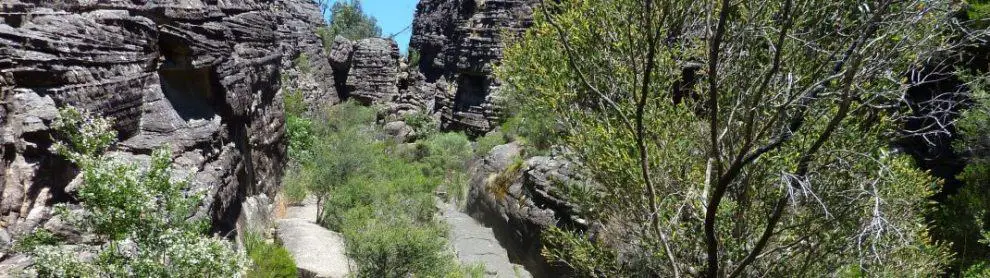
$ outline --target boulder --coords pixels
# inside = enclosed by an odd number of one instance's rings
[[[406,142],[411,139],[415,137],[415,130],[410,126],[404,122],[400,121],[394,121],[385,124],[384,129],[385,133],[391,137],[398,142]]]

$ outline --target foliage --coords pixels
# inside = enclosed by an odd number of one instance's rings
[[[491,132],[490,132],[484,136],[478,138],[476,142],[476,146],[474,152],[475,157],[483,157],[487,155],[495,146],[501,145],[507,143],[505,136],[501,131],[496,130]]]
[[[302,93],[294,90],[287,90],[284,95],[284,100],[286,123],[285,122],[286,135],[288,142],[288,154],[290,158],[298,158],[305,157],[309,155],[308,151],[313,143],[313,122],[304,116],[307,111],[307,107]]]
[[[422,174],[436,180],[439,184],[439,190],[445,193],[446,201],[454,200],[463,205],[468,192],[466,188],[468,183],[467,170],[467,163],[472,157],[472,151],[470,142],[464,133],[443,133],[434,135],[416,143],[418,155],[418,162],[422,170]]]
[[[309,58],[307,53],[303,52],[301,52],[293,61],[295,66],[299,69],[300,72],[305,74],[311,72],[311,66]]]
[[[526,111],[525,116],[518,115],[510,117],[503,122],[499,129],[503,133],[507,141],[518,141],[525,145],[535,148],[535,151],[540,152],[548,150],[554,142],[554,138],[562,134],[553,127],[558,123],[554,120],[556,116],[549,114],[549,112],[534,109]],[[516,108],[509,108],[517,110],[530,107],[520,107]]]
[[[465,135],[457,133],[433,134],[416,143],[414,147],[391,144],[376,125],[377,114],[375,110],[350,101],[329,108],[314,121],[312,146],[307,150],[311,155],[298,159],[299,169],[291,169],[286,179],[286,185],[294,187],[296,183],[304,184],[310,194],[316,196],[320,207],[318,217],[320,224],[343,234],[346,241],[349,258],[355,260],[358,277],[402,277],[411,275],[419,277],[460,276],[460,270],[447,248],[445,227],[434,219],[436,211],[434,193],[441,188],[448,190],[460,189],[465,183],[465,161],[471,157],[471,146]],[[427,129],[432,119],[411,115],[406,119]]]
[[[311,182],[307,171],[304,171],[303,167],[298,165],[289,165],[283,179],[282,194],[288,205],[297,205],[302,203],[306,198],[308,194],[308,187]]]
[[[968,0],[966,10],[968,20],[972,20],[971,24],[973,28],[987,28],[988,25],[990,25],[990,0]]]
[[[419,65],[421,59],[421,55],[419,51],[416,49],[410,48],[408,51],[407,57],[408,65],[413,66],[415,66]]]
[[[930,243],[921,214],[922,205],[939,183],[916,169],[909,159],[889,151],[885,141],[902,112],[879,107],[895,107],[903,92],[899,76],[930,51],[943,47],[947,40],[936,30],[951,8],[947,1],[890,1],[879,3],[809,0],[716,2],[682,1],[573,1],[545,4],[532,28],[505,51],[505,59],[497,72],[520,117],[538,127],[551,128],[549,142],[568,146],[600,185],[593,198],[579,198],[590,217],[604,221],[608,228],[600,237],[620,246],[577,244],[578,236],[549,238],[548,253],[577,255],[555,257],[589,276],[631,262],[630,269],[646,269],[651,275],[762,276],[835,275],[847,268],[867,276],[936,276],[947,257],[942,247]],[[611,265],[579,255],[603,246],[621,251]]]
[[[405,115],[403,121],[410,126],[415,130],[418,138],[424,138],[432,136],[439,128],[437,123],[429,114],[417,111],[417,112]]]
[[[955,263],[958,268],[971,273],[985,271],[990,255],[990,246],[987,235],[990,231],[990,138],[987,134],[990,123],[990,95],[985,88],[990,79],[984,75],[975,75],[966,77],[970,82],[970,95],[973,101],[972,107],[964,111],[956,125],[961,139],[955,142],[955,150],[967,156],[967,165],[957,177],[964,184],[958,193],[952,194],[945,200],[939,203],[932,214],[935,221],[935,232],[953,243],[953,249],[956,253]]]
[[[74,213],[63,206],[57,207],[55,212],[94,234],[107,243],[96,250],[97,256],[90,261],[78,259],[71,250],[53,245],[37,245],[32,252],[35,256],[38,275],[48,277],[106,277],[127,276],[150,277],[186,277],[197,276],[230,277],[240,275],[246,262],[243,254],[235,251],[229,242],[221,238],[204,236],[206,221],[190,219],[203,194],[188,191],[189,182],[172,180],[170,150],[166,147],[155,150],[146,171],[102,155],[112,145],[115,135],[109,121],[69,107],[60,110],[60,116],[53,125],[61,140],[51,148],[79,166],[82,180],[77,197],[84,211]]]
[[[61,239],[51,232],[45,229],[37,229],[18,239],[15,245],[11,250],[15,252],[30,252],[39,246],[50,245],[55,245],[59,243],[63,239]]]
[[[245,249],[253,264],[247,272],[245,277],[252,278],[291,278],[298,277],[298,272],[297,267],[288,250],[281,246],[276,244],[267,242],[259,235],[252,233],[248,233],[243,236]]]
[[[337,36],[342,36],[350,40],[356,40],[382,36],[382,31],[375,18],[365,13],[359,0],[353,0],[349,1],[336,1],[330,9],[331,14],[327,29],[318,33],[322,37],[326,46],[328,41],[332,43],[333,39]]]
[[[439,277],[443,276],[452,270],[453,257],[445,252],[447,243],[443,237],[445,231],[430,227],[422,227],[408,221],[390,221],[383,223],[372,220],[362,225],[358,225],[356,229],[345,230],[346,237],[351,239],[347,247],[349,257],[353,258],[358,266],[358,277],[408,277],[410,273],[418,277]]]
[[[544,257],[551,261],[557,261],[566,263],[568,267],[575,269],[576,272],[584,274],[589,277],[635,277],[634,273],[627,269],[622,268],[618,263],[617,252],[599,244],[587,240],[580,235],[568,232],[556,227],[552,227],[541,234],[543,240],[549,244],[542,252]]]

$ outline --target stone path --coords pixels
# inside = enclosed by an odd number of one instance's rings
[[[457,257],[463,266],[472,266],[480,263],[485,266],[486,277],[532,277],[522,266],[510,263],[505,249],[500,246],[491,229],[482,225],[468,215],[460,211],[452,204],[438,203],[443,218],[450,226],[450,240]]]
[[[350,264],[346,256],[344,239],[340,234],[326,229],[316,223],[316,217],[317,211],[315,201],[308,198],[301,206],[291,206],[287,208],[286,216],[276,222],[276,234],[279,241],[293,256],[302,277],[337,278],[346,277],[350,272]]]

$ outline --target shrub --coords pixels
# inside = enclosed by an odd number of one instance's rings
[[[347,237],[351,239],[347,247],[349,257],[355,261],[358,267],[358,277],[440,277],[450,272],[454,265],[454,259],[446,251],[447,246],[443,237],[444,231],[428,226],[421,226],[405,221],[399,221],[382,223],[377,221],[369,221],[365,225],[345,231]]]
[[[309,179],[308,172],[302,170],[302,167],[298,166],[291,166],[290,164],[283,180],[282,194],[288,204],[295,205],[302,203],[308,194],[307,187],[310,181]]]
[[[244,245],[248,255],[253,264],[245,276],[249,278],[281,278],[298,277],[298,272],[297,267],[290,253],[283,247],[274,243],[270,243],[260,236],[253,233],[248,233],[244,235]]]
[[[294,59],[294,63],[297,68],[300,72],[305,74],[311,72],[311,66],[308,55],[304,52],[302,52]]]
[[[421,56],[419,51],[415,49],[410,48],[407,55],[408,63],[411,66],[417,66],[421,60]]]
[[[410,126],[415,130],[417,134],[417,138],[426,138],[431,136],[436,133],[439,128],[436,122],[430,115],[425,113],[419,112],[409,114],[405,115],[404,122]]]
[[[63,155],[79,167],[82,180],[77,197],[83,210],[81,213],[70,212],[63,206],[56,206],[56,212],[80,227],[93,232],[107,243],[95,248],[96,258],[87,261],[76,258],[74,252],[62,247],[51,245],[36,246],[31,252],[36,258],[34,266],[40,276],[117,277],[127,276],[150,277],[227,277],[240,275],[247,261],[243,254],[235,251],[229,242],[220,238],[204,236],[206,222],[202,220],[186,220],[193,214],[202,195],[196,192],[188,192],[188,182],[172,180],[171,155],[167,147],[154,150],[147,170],[140,170],[137,166],[120,162],[104,156],[102,152],[109,148],[116,137],[109,121],[70,107],[62,109],[53,126],[60,141],[53,145],[53,151]]]
[[[496,130],[488,133],[484,136],[477,139],[476,146],[474,152],[475,157],[483,157],[487,155],[495,146],[501,145],[507,143],[504,134],[500,131]]]

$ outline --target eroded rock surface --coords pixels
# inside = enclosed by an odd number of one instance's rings
[[[118,147],[111,155],[142,165],[153,149],[163,145],[172,147],[177,175],[192,177],[193,186],[209,192],[197,216],[211,218],[215,232],[227,235],[237,226],[238,219],[264,219],[271,205],[266,203],[279,187],[285,161],[285,144],[282,94],[287,90],[306,90],[308,101],[333,104],[337,102],[330,60],[314,30],[322,26],[322,17],[314,3],[305,0],[265,1],[99,1],[63,1],[47,2],[10,0],[0,3],[0,162],[0,231],[6,242],[50,221],[52,204],[72,201],[71,184],[78,171],[71,164],[48,150],[52,143],[50,127],[59,106],[72,105],[115,119],[114,129],[120,134]],[[250,205],[256,212],[241,218],[242,202],[255,195]],[[310,61],[304,70],[293,61],[305,56]],[[283,75],[295,82],[282,85]]]
[[[567,202],[558,187],[565,185],[578,186],[593,186],[586,179],[576,172],[577,166],[558,152],[553,156],[540,156],[528,158],[524,161],[518,161],[522,155],[522,147],[517,142],[494,147],[489,153],[472,171],[471,176],[467,210],[472,216],[493,229],[500,242],[507,250],[513,262],[524,265],[534,276],[543,277],[552,273],[568,273],[564,266],[554,266],[545,261],[540,252],[542,247],[541,235],[544,230],[551,227],[563,227],[569,229],[588,230],[591,225],[577,214],[578,209],[574,204]]]
[[[506,33],[521,33],[532,24],[533,11],[541,1],[537,0],[423,0],[418,3],[410,46],[419,51],[420,59],[417,67],[424,74],[426,82],[434,83],[444,77],[454,88],[436,108],[442,118],[442,127],[448,130],[464,130],[471,134],[480,135],[492,129],[499,116],[498,93],[499,81],[493,77],[493,66],[502,58],[503,40],[502,35]]]

